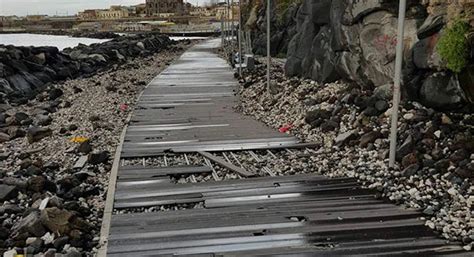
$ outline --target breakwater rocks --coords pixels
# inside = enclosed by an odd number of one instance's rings
[[[319,167],[314,171],[330,177],[356,177],[368,187],[378,189],[384,196],[397,203],[417,209],[426,214],[426,225],[435,230],[447,239],[461,241],[467,251],[472,249],[474,238],[474,231],[472,216],[474,185],[474,115],[435,111],[416,102],[407,102],[401,109],[398,130],[398,142],[397,151],[398,169],[388,169],[387,164],[389,144],[389,129],[391,110],[389,103],[392,96],[380,92],[374,93],[352,83],[319,83],[312,80],[285,76],[282,67],[273,67],[271,89],[267,90],[265,65],[259,65],[255,72],[245,74],[241,80],[242,86],[239,93],[241,102],[238,108],[245,114],[250,115],[276,129],[287,127],[290,133],[306,141],[320,144],[319,150],[311,158],[313,167]]]
[[[52,82],[76,78],[82,76],[90,76],[98,71],[110,68],[115,64],[124,63],[131,58],[150,55],[172,47],[175,43],[166,36],[158,35],[135,35],[137,36],[120,37],[104,43],[89,45],[91,46],[81,45],[74,48],[69,48],[65,49],[61,52],[55,47],[20,47],[0,45],[0,103],[6,101],[20,103],[24,103],[40,92]]]
[[[84,37],[88,38],[105,39],[112,39],[121,37],[120,35],[113,32],[73,32],[69,34],[69,35],[73,37]]]
[[[130,59],[122,65],[103,71],[99,71],[93,76],[69,80],[49,86],[26,104],[16,106],[0,105],[4,110],[0,114],[0,256],[5,251],[16,251],[31,254],[46,254],[38,256],[93,256],[99,245],[98,241],[110,172],[116,147],[120,140],[120,135],[135,104],[138,95],[146,85],[170,63],[183,53],[189,44],[177,43],[173,48],[141,58]]]

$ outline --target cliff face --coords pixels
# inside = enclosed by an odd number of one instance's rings
[[[288,6],[287,16],[272,15],[272,55],[282,55],[286,50],[287,62],[285,68],[287,75],[311,78],[322,83],[331,82],[342,79],[354,82],[366,88],[375,88],[380,87],[389,90],[393,80],[396,44],[397,44],[398,1],[384,0],[305,0]],[[403,98],[418,101],[427,106],[442,109],[458,108],[474,100],[474,37],[472,31],[474,23],[474,2],[467,0],[408,0],[404,42]],[[466,17],[471,27],[471,33],[467,35],[470,46],[468,65],[457,75],[450,71],[440,56],[437,46],[449,23],[458,17]],[[247,23],[253,24],[254,54],[265,54],[265,7],[256,3]],[[277,5],[272,7],[274,15],[283,12],[278,9],[282,1],[277,1]]]
[[[331,82],[341,79],[349,80],[368,87],[378,87],[392,83],[394,71],[395,54],[397,31],[398,1],[376,0],[351,1],[347,0],[304,0],[297,14],[297,33],[291,40],[287,54],[288,58],[285,68],[287,75],[308,77],[321,82]],[[404,39],[404,96],[412,100],[418,100],[428,106],[438,108],[455,108],[472,99],[473,80],[473,55],[471,50],[469,65],[457,76],[447,70],[437,51],[436,47],[441,34],[446,26],[446,22],[454,17],[473,9],[469,1],[417,1],[413,0],[408,2]]]
[[[272,1],[271,34],[271,56],[286,57],[289,43],[296,33],[296,17],[301,1],[283,0]],[[250,30],[251,34],[254,54],[261,55],[266,55],[266,47],[267,39],[266,32],[267,28],[266,9],[266,1],[258,0],[250,0],[246,6],[247,10],[244,17],[246,29]]]

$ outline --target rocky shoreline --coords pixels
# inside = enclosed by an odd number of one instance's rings
[[[47,30],[49,31],[43,31],[27,32],[23,31],[17,32],[10,32],[0,31],[0,35],[3,34],[22,34],[27,33],[45,35],[65,36],[78,37],[92,38],[99,39],[112,39],[120,37],[120,35],[116,33],[112,32],[105,32],[107,31],[101,32],[76,31],[56,30],[51,30],[53,31]]]
[[[391,92],[390,87],[381,87],[374,91],[361,88],[353,83],[336,82],[324,84],[306,79],[285,77],[282,64],[272,67],[272,85],[268,93],[264,65],[259,65],[255,71],[245,74],[241,80],[242,86],[239,94],[241,102],[237,109],[277,129],[283,128],[304,141],[320,143],[320,149],[314,154],[313,163],[318,168],[317,172],[330,177],[356,177],[368,187],[378,189],[383,196],[398,204],[422,211],[426,215],[426,225],[439,232],[445,239],[462,242],[466,250],[471,250],[474,239],[474,224],[472,209],[474,198],[474,187],[472,183],[474,179],[474,115],[470,113],[444,113],[427,108],[416,102],[404,102],[399,126],[398,165],[397,169],[392,170],[387,167]]]
[[[0,116],[0,196],[3,203],[0,207],[0,248],[2,252],[16,247],[24,249],[29,253],[44,253],[44,256],[53,256],[57,253],[61,256],[92,256],[97,249],[109,175],[112,163],[111,157],[114,153],[122,130],[139,94],[145,85],[191,45],[189,41],[176,43],[158,35],[152,39],[139,37],[129,42],[113,41],[109,44],[117,46],[114,51],[108,45],[87,47],[82,46],[54,55],[47,51],[43,52],[47,59],[51,57],[66,58],[70,62],[82,65],[91,61],[91,55],[98,54],[103,56],[107,61],[97,66],[86,76],[79,72],[74,75],[82,78],[47,84],[42,91],[30,96],[19,105],[14,106],[9,104],[10,97],[1,105],[2,109]],[[115,59],[121,52],[126,54],[123,60]],[[102,63],[99,59],[90,63]],[[82,60],[81,55],[87,56]],[[40,48],[46,50],[51,48]]]
[[[0,45],[0,103],[8,102],[22,104],[33,98],[51,83],[81,77],[91,76],[99,71],[103,71],[114,67],[114,65],[122,64],[133,58],[149,56],[153,54],[167,49],[173,46],[176,42],[169,39],[169,37],[157,34],[141,34],[137,35],[120,37],[100,44],[93,44],[89,46],[84,45],[80,45],[74,48],[67,48],[60,52],[56,47],[20,47]]]

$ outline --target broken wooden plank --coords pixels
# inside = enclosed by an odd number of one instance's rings
[[[237,173],[242,176],[247,177],[251,177],[256,175],[256,174],[245,170],[233,164],[226,161],[222,158],[214,155],[208,152],[199,151],[198,153],[209,159],[218,164],[228,169]]]

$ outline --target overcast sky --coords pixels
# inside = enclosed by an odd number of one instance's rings
[[[80,10],[87,9],[106,8],[111,5],[133,5],[143,3],[145,3],[145,0],[0,0],[0,15],[16,15],[23,16],[29,14],[42,14],[55,15],[56,13],[61,15],[70,14],[68,15],[75,14]],[[188,2],[201,5],[208,0],[187,0]]]

